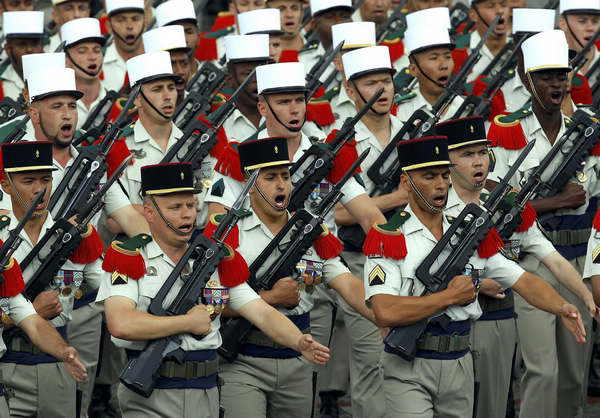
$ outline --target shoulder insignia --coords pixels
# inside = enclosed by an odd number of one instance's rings
[[[417,96],[416,93],[412,92],[402,95],[400,95],[396,97],[394,97],[394,103],[396,104],[400,104],[408,101],[411,100]]]
[[[511,68],[506,71],[506,75],[508,79],[513,79],[516,74],[516,70]]]
[[[369,286],[381,285],[385,284],[386,272],[377,264],[369,274]]]
[[[140,234],[124,242],[117,241],[113,241],[107,251],[102,266],[105,271],[112,273],[118,272],[118,274],[126,276],[136,280],[144,276],[146,272],[145,262],[140,252],[140,248],[142,248],[152,241],[152,237],[147,234]]]
[[[447,221],[451,224],[453,224],[456,219],[455,217],[448,215],[446,215],[446,217]]]
[[[5,228],[10,224],[10,220],[9,216],[4,215],[0,217],[0,230],[4,229]]]
[[[527,144],[527,140],[520,124],[520,120],[528,115],[532,114],[528,104],[515,112],[507,115],[500,114],[495,117],[491,126],[488,132],[488,139],[491,141],[492,145],[511,150],[516,150],[524,148]]]
[[[363,247],[363,253],[368,256],[382,256],[395,259],[402,259],[406,257],[407,253],[406,242],[401,227],[410,217],[409,213],[401,210],[395,213],[387,223],[373,226],[367,235]]]
[[[592,255],[592,262],[595,264],[600,264],[600,245],[593,250]]]
[[[211,39],[211,38],[214,39],[218,38],[223,37],[232,33],[235,31],[235,26],[232,25],[215,31],[204,34],[203,37]]]
[[[519,124],[521,119],[528,116],[532,114],[531,108],[531,104],[529,101],[525,106],[512,113],[504,115],[499,115],[494,119],[494,123],[498,125],[503,127],[507,127],[514,126]]]
[[[469,48],[470,44],[471,32],[467,32],[459,35],[455,37],[454,42],[456,50],[457,49]]]
[[[226,214],[212,214],[209,219],[203,233],[207,238],[211,238]],[[239,246],[239,229],[236,223],[226,238],[224,242],[234,249],[237,249]],[[241,218],[247,217],[252,214],[252,212],[244,209],[240,209],[235,213]]]
[[[221,177],[219,180],[212,185],[211,191],[211,195],[214,196],[218,197],[222,197],[224,193],[224,188],[225,188],[223,179]]]
[[[402,68],[404,69],[399,70],[397,74],[393,77],[394,86],[400,89],[406,89],[407,87],[414,78],[410,73],[408,69],[408,67]]]

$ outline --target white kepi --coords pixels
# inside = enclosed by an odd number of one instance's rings
[[[38,72],[45,71],[51,68],[66,68],[66,60],[64,51],[59,53],[42,53],[30,54],[22,56],[23,80],[27,81],[29,77]]]
[[[225,37],[225,45],[227,62],[235,63],[240,62],[268,61],[270,60],[269,51],[269,35],[265,34],[256,34],[252,35],[231,35]]]
[[[351,49],[367,47],[376,45],[376,30],[374,22],[350,22],[333,25],[331,28],[332,32],[332,44],[335,48],[340,42],[344,42],[342,50],[347,50]]]
[[[288,62],[286,63],[280,63],[258,66],[256,69],[257,84],[258,94],[268,94],[288,92],[306,92],[305,72],[303,64],[298,62]]]
[[[513,8],[512,27],[512,33],[516,34],[535,33],[552,30],[554,29],[556,12],[552,9],[517,8]]]
[[[404,42],[405,48],[408,54],[414,54],[435,47],[445,47],[454,48],[454,44],[451,42],[448,29],[449,23],[447,8],[434,8],[438,10],[431,9],[414,12],[407,16],[407,29],[405,33]]]
[[[524,59],[524,67],[526,72],[530,73],[543,70],[556,69],[562,69],[570,71],[568,46],[564,32],[560,30],[550,30],[533,35],[522,43],[521,47]]]
[[[352,0],[311,0],[310,3],[311,13],[312,17],[330,10],[339,8],[346,9],[351,12],[355,11],[352,5]]]
[[[117,13],[132,11],[145,11],[144,4],[144,0],[106,0],[106,11],[109,17]]]
[[[14,11],[10,12],[4,12],[2,15],[3,22],[2,27],[5,38],[39,38],[44,37],[44,13],[40,11]]]
[[[344,72],[348,80],[352,80],[367,74],[385,71],[390,73],[394,72],[389,53],[389,49],[385,46],[373,46],[358,49],[345,53],[342,57]]]
[[[170,25],[156,28],[143,33],[142,38],[145,52],[162,51],[171,51],[182,50],[189,51],[186,41],[184,29],[182,25]]]
[[[560,7],[559,5],[560,14],[571,14],[569,13],[577,14],[575,13],[587,14],[591,13],[596,14],[600,13],[600,0],[560,0]]]
[[[280,13],[279,9],[271,8],[259,9],[242,13],[237,16],[238,27],[240,34],[244,35],[249,34],[269,34],[278,35],[282,34]]]
[[[138,83],[143,83],[163,78],[172,78],[177,79],[178,77],[173,73],[169,51],[155,51],[153,52],[149,52],[136,56],[128,60],[126,64],[131,86],[132,87]]]
[[[73,69],[69,68],[50,68],[30,74],[28,81],[28,89],[31,102],[44,99],[51,96],[60,95],[71,95],[78,99],[82,97],[83,93],[77,90],[75,80],[75,73]]]
[[[94,18],[79,18],[67,22],[62,25],[60,30],[61,32],[61,38],[65,43],[65,48],[69,48],[83,42],[96,42],[103,46],[106,42],[106,38],[101,33],[99,20]]]
[[[155,12],[156,21],[158,27],[169,25],[177,22],[190,21],[195,23],[197,22],[195,8],[191,0],[169,0],[156,7]]]

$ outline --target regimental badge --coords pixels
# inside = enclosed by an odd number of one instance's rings
[[[114,285],[118,285],[127,284],[128,280],[128,276],[117,271],[112,272],[111,280],[111,284]]]
[[[380,266],[381,265],[376,265],[376,267],[370,272],[369,277],[369,284],[370,286],[381,285],[385,284],[386,273],[385,272]]]
[[[473,133],[474,133],[474,126],[472,125],[470,125],[470,132]]]
[[[592,256],[592,260],[594,264],[600,264],[600,245],[593,250]]]
[[[323,262],[315,261],[306,259],[302,259],[297,263],[296,268],[298,285],[300,290],[306,290],[309,294],[313,292],[315,286],[321,283],[323,267]]]
[[[275,154],[278,154],[278,146],[274,146],[274,150]]]
[[[437,145],[434,150],[435,154],[439,154],[439,148]]]
[[[310,195],[310,199],[312,202],[316,202],[320,197],[325,196],[329,193],[330,189],[330,183],[326,182],[320,182],[311,193]],[[316,206],[316,204],[311,204],[311,206]]]
[[[147,153],[142,149],[130,149],[131,154],[133,154],[134,158],[137,159],[142,159],[146,157],[147,155]]]
[[[36,149],[35,155],[37,159],[38,158],[40,157],[40,153],[39,150]]]
[[[185,176],[183,172],[180,172],[180,175],[182,182],[185,178]]]
[[[146,275],[149,276],[157,276],[157,271],[156,267],[152,266],[149,266],[146,271]]]
[[[506,241],[504,247],[500,249],[501,253],[506,257],[515,261],[518,261],[519,259],[521,243],[519,239],[512,239]]]

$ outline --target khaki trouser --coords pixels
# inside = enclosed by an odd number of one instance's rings
[[[219,377],[224,380],[221,389],[221,404],[225,410],[225,417],[237,418],[241,417],[248,418],[309,418],[311,414],[312,394],[312,368],[308,362],[300,357],[288,359],[256,358],[240,354],[232,364],[221,360]]]
[[[9,418],[10,416],[8,405],[4,396],[1,396],[0,399],[0,418]]]
[[[472,324],[471,337],[471,344],[474,357],[475,369],[475,381],[479,383],[477,410],[477,417],[484,418],[505,418],[511,373],[513,356],[516,343],[516,326],[514,318],[500,320],[476,321]]]
[[[579,345],[557,317],[549,313],[540,310],[530,305],[519,295],[515,295],[515,308],[518,314],[517,321],[518,336],[525,367],[525,371],[521,380],[521,396],[520,415],[526,417],[535,416],[567,418],[576,416],[584,404],[586,387],[585,383],[591,355],[592,341],[589,337],[585,345]],[[582,303],[563,286],[559,284],[550,271],[534,257],[527,255],[521,264],[524,269],[540,276],[549,283],[566,299],[577,306],[581,313],[588,337],[592,335],[591,319]],[[579,272],[583,271],[584,256],[571,261]],[[589,286],[589,280],[583,281]]]
[[[207,390],[201,389],[155,389],[149,399],[144,397],[128,389],[123,385],[119,383],[118,392],[119,404],[123,418],[168,418],[172,417],[185,418],[219,418],[219,400],[218,389],[215,387]]]
[[[88,375],[87,382],[77,383],[77,390],[82,391],[81,414],[82,417],[86,417],[95,381],[99,354],[102,319],[102,308],[93,303],[73,311],[72,321],[67,325],[69,344],[77,349],[79,358],[86,367]]]
[[[7,399],[11,417],[29,417],[34,415],[39,418],[57,418],[61,417],[72,418],[76,416],[76,404],[75,399],[76,383],[67,372],[64,363],[50,363],[34,365],[23,365],[12,363],[0,363],[0,368],[4,385],[4,390],[12,392]]]
[[[437,360],[416,358],[411,362],[406,361],[397,355],[384,352],[381,357],[384,371],[384,386],[387,417],[418,418],[467,418],[472,416],[473,410],[474,378],[473,373],[473,361],[470,353],[458,359],[450,360]]]

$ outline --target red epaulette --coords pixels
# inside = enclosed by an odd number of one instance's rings
[[[594,217],[593,222],[593,228],[597,230],[598,231],[600,231],[600,208],[599,208]]]
[[[392,39],[386,39],[380,43],[382,45],[387,46],[390,54],[390,58],[392,63],[404,55],[405,51],[404,45],[402,39],[399,37]]]
[[[593,97],[591,89],[587,79],[584,75],[580,74],[575,74],[572,79],[571,86],[571,98],[576,105],[580,106],[582,105],[587,106],[593,104]]]
[[[218,13],[210,32],[215,32],[226,28],[235,25],[235,16],[231,12],[227,11],[223,11]]]
[[[238,142],[229,142],[218,157],[218,160],[214,169],[221,174],[232,178],[238,181],[244,181],[244,177],[241,169],[241,165],[237,148]]]
[[[217,42],[216,38],[208,38],[204,36],[210,32],[201,32],[199,35],[199,43],[198,48],[196,51],[195,58],[200,61],[213,61],[219,59],[218,54],[217,46]]]
[[[13,297],[23,292],[25,285],[20,266],[17,260],[13,257],[11,257],[8,265],[4,267],[2,273],[3,279],[0,285],[0,297],[5,298]],[[0,239],[0,245],[2,245],[2,241]]]
[[[454,62],[454,66],[453,73],[456,74],[459,72],[461,67],[464,63],[468,57],[469,55],[468,49],[467,48],[457,49],[459,48],[452,50],[452,57]]]
[[[100,17],[99,19],[100,27],[101,34],[103,35],[107,33],[108,33],[107,24],[108,20],[108,16],[107,13],[103,13]]]
[[[331,125],[335,122],[335,118],[329,100],[322,98],[313,98],[308,101],[306,108],[306,120],[313,122],[320,126],[327,126]]]
[[[492,227],[488,233],[478,247],[478,254],[480,258],[489,258],[498,253],[499,249],[504,247],[504,243],[500,237],[496,228]]]
[[[117,241],[113,241],[107,250],[102,265],[103,270],[113,274],[113,285],[119,279],[124,280],[123,283],[127,283],[127,277],[137,280],[144,276],[146,272],[146,267],[144,259],[141,254],[140,249],[152,241],[151,235],[145,234],[140,234],[124,242]]]
[[[298,54],[298,50],[283,50],[281,53],[279,63],[294,62],[299,62]]]
[[[514,113],[507,115],[497,115],[494,119],[489,129],[487,137],[491,142],[492,146],[496,146],[510,150],[516,150],[524,148],[527,144],[527,141],[518,117],[513,117]]]
[[[406,258],[407,252],[406,240],[401,228],[404,222],[410,218],[410,213],[403,211],[397,211],[387,223],[379,225],[375,224],[370,230],[367,235],[363,245],[363,253],[367,256],[379,256],[398,260]]]
[[[339,256],[343,249],[343,245],[339,239],[333,234],[329,230],[325,225],[326,224],[321,224],[323,231],[313,244],[318,256],[323,259],[331,259]]]
[[[537,214],[535,210],[529,202],[527,202],[524,207],[523,211],[520,215],[522,219],[522,221],[518,227],[517,226],[516,232],[524,232],[528,230],[534,223],[537,218]]]
[[[98,233],[94,227],[89,222],[86,232],[80,236],[82,236],[82,241],[69,258],[72,262],[80,264],[88,264],[93,262],[100,258],[104,252],[104,246]]]
[[[333,167],[327,175],[326,179],[333,184],[338,183],[358,158],[358,153],[356,149],[356,142],[354,138],[352,138],[344,144],[336,156],[333,162]],[[325,143],[330,143],[339,131],[338,129],[333,129],[326,139]],[[353,175],[362,171],[360,165],[353,174]]]
[[[506,110],[506,106],[504,96],[502,90],[498,89],[497,93],[495,94],[490,103],[490,114],[488,118],[489,121],[493,121],[496,116],[503,114]],[[483,75],[479,75],[475,80],[473,84],[472,94],[476,96],[481,96],[484,92],[488,85],[487,81],[488,77]]]

